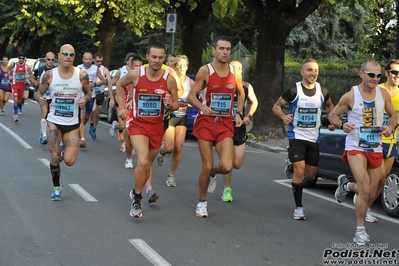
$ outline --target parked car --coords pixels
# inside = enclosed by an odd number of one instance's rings
[[[342,161],[342,156],[345,146],[345,139],[347,134],[340,129],[336,129],[333,131],[327,130],[328,122],[324,122],[321,129],[320,148],[320,157],[317,177],[324,178],[330,180],[335,181],[340,174],[346,174],[351,181],[354,181],[354,179],[349,166]],[[382,191],[380,197],[383,208],[388,215],[394,217],[399,217],[399,155],[397,155],[394,162],[392,169],[388,175]],[[317,180],[316,178],[314,182],[306,182],[306,187],[312,187],[316,184]],[[342,121],[346,121],[344,116]],[[324,119],[326,119],[325,115]]]

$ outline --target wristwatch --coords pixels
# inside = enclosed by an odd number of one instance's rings
[[[341,121],[338,126],[339,129],[343,129],[343,123]]]

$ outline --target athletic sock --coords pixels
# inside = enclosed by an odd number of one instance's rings
[[[302,197],[303,183],[298,184],[292,183],[292,189],[294,197],[295,202],[297,207],[303,207],[302,202]]]
[[[42,117],[41,122],[40,124],[41,126],[42,135],[45,136],[46,136],[46,134],[47,123],[46,119],[43,119]]]
[[[50,163],[50,171],[52,176],[53,186],[56,187],[60,186],[60,169],[59,165],[57,166],[55,166]]]
[[[13,105],[14,109],[14,114],[18,114],[18,103],[16,102],[14,102],[14,107]]]

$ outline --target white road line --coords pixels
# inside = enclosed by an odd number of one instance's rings
[[[39,158],[39,159],[46,167],[50,168],[50,163],[48,159],[44,158]]]
[[[1,123],[0,122],[0,127],[1,127],[15,139],[25,148],[28,149],[34,149],[31,146],[15,133],[7,127]]]
[[[129,242],[143,255],[154,265],[157,266],[172,266],[164,259],[154,250],[143,240],[141,239],[129,239]]]
[[[330,197],[323,196],[314,192],[309,191],[308,189],[304,189],[303,192],[304,193],[314,196],[333,203],[338,204],[340,205],[354,210],[355,209],[353,205],[345,203],[339,203],[334,199],[328,198]],[[384,220],[397,224],[399,224],[399,219],[396,219],[391,217],[378,214],[374,212],[373,211],[373,216],[377,217]],[[287,179],[282,179],[280,180],[272,180],[275,182],[281,185],[291,188],[291,180]]]
[[[68,184],[70,187],[84,199],[89,202],[97,202],[97,199],[96,199],[91,195],[84,189],[79,185],[77,184]]]

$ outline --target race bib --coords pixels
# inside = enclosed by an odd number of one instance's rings
[[[372,127],[360,127],[359,134],[359,138],[358,147],[365,148],[376,148],[380,146],[380,127],[374,126],[370,126]]]
[[[10,81],[9,78],[2,78],[1,80],[1,84],[4,85],[10,85]]]
[[[55,109],[54,114],[55,116],[68,117],[73,117],[74,111],[74,107],[75,107],[74,103],[75,103],[74,99],[55,98],[55,105],[54,103]]]
[[[177,111],[173,112],[176,117],[182,117],[186,116],[187,112],[187,110],[188,104],[185,102],[179,100],[179,109]]]
[[[232,109],[233,115],[232,120],[235,121],[237,112],[238,112],[238,103],[239,102],[235,101],[233,103],[233,111]]]
[[[212,93],[211,96],[211,100],[210,107],[216,116],[227,116],[231,115],[231,110],[232,96],[231,94],[223,93]]]
[[[318,113],[318,109],[316,108],[298,108],[297,125],[297,127],[302,128],[315,128],[317,124]]]
[[[18,82],[25,82],[25,74],[23,73],[16,73],[15,76],[15,81]]]
[[[139,94],[138,97],[138,115],[142,117],[157,117],[161,115],[161,102],[162,98],[161,95],[149,94]]]
[[[102,90],[102,87],[100,86],[96,86],[95,88],[94,86],[94,91],[96,94],[100,94]]]

